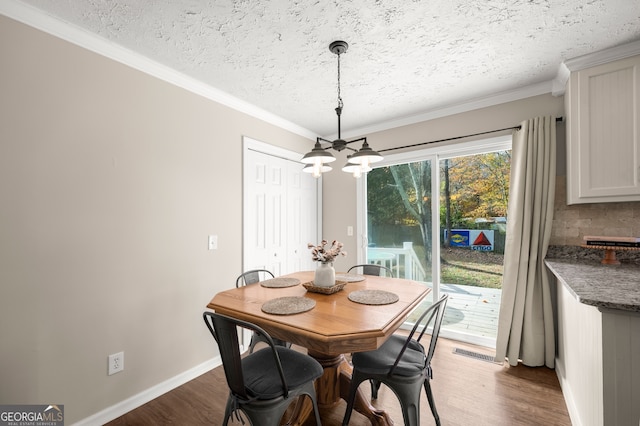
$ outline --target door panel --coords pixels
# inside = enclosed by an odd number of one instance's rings
[[[316,269],[306,244],[316,242],[319,229],[317,193],[317,180],[309,174],[303,173],[297,163],[289,166],[289,181],[287,197],[288,205],[287,236],[288,240],[287,247],[287,257],[290,267],[288,272]]]
[[[283,205],[285,199],[284,194],[286,190],[282,176],[284,167],[286,167],[286,160],[253,151],[247,151],[249,168],[255,170],[244,183],[248,192],[245,218],[249,218],[245,223],[245,250],[252,254],[244,259],[249,259],[250,263],[245,264],[244,270],[259,268],[265,268],[277,275],[281,275],[286,260],[283,233],[286,217],[283,213],[286,209]]]

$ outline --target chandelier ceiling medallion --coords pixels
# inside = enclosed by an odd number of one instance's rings
[[[329,50],[337,56],[337,97],[338,105],[335,109],[338,120],[338,130],[337,139],[331,141],[318,137],[314,148],[304,156],[301,160],[305,165],[302,171],[312,173],[314,177],[320,177],[322,173],[333,170],[328,164],[336,160],[336,157],[328,150],[332,149],[339,152],[346,148],[354,152],[347,156],[347,163],[341,170],[352,174],[357,178],[371,170],[371,164],[382,160],[384,158],[380,154],[370,148],[365,137],[360,138],[350,141],[346,141],[341,138],[341,115],[343,107],[343,101],[341,97],[340,84],[340,56],[348,50],[348,44],[344,41],[334,41],[329,46]],[[350,147],[346,145],[357,142],[363,142],[362,147],[358,150]],[[322,143],[330,145],[323,147]]]

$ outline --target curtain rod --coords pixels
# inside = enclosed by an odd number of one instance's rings
[[[518,125],[516,126],[510,127],[471,134],[469,135],[460,136],[448,138],[432,141],[425,142],[408,145],[403,146],[377,150],[378,153],[383,152],[395,150],[415,147],[425,145],[436,143],[449,141],[483,135],[487,134],[500,132],[510,130],[520,130],[522,126]],[[555,122],[561,122],[565,119],[562,117],[557,117]]]

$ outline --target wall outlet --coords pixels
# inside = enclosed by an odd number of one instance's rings
[[[124,367],[124,355],[123,351],[118,353],[114,354],[108,356],[108,375],[112,375],[121,371],[123,371]]]

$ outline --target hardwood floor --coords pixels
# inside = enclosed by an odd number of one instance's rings
[[[482,354],[492,354],[490,350],[441,338],[432,363],[434,377],[431,383],[442,426],[489,425],[493,426],[508,425],[571,425],[561,390],[555,372],[546,368],[512,367],[452,353],[456,347]],[[227,394],[227,387],[221,366],[108,423],[109,426],[135,425],[221,425]],[[403,424],[399,403],[392,391],[383,386],[374,405],[385,409],[397,425]],[[346,404],[342,400],[338,406],[322,411],[323,426],[341,425]],[[421,425],[431,425],[435,423],[423,390],[421,397]],[[354,411],[350,424],[354,426],[369,425],[367,419]],[[370,387],[365,383],[361,387],[368,395]],[[229,424],[238,425],[243,424],[237,420]],[[309,420],[308,425],[314,425],[315,421]]]

